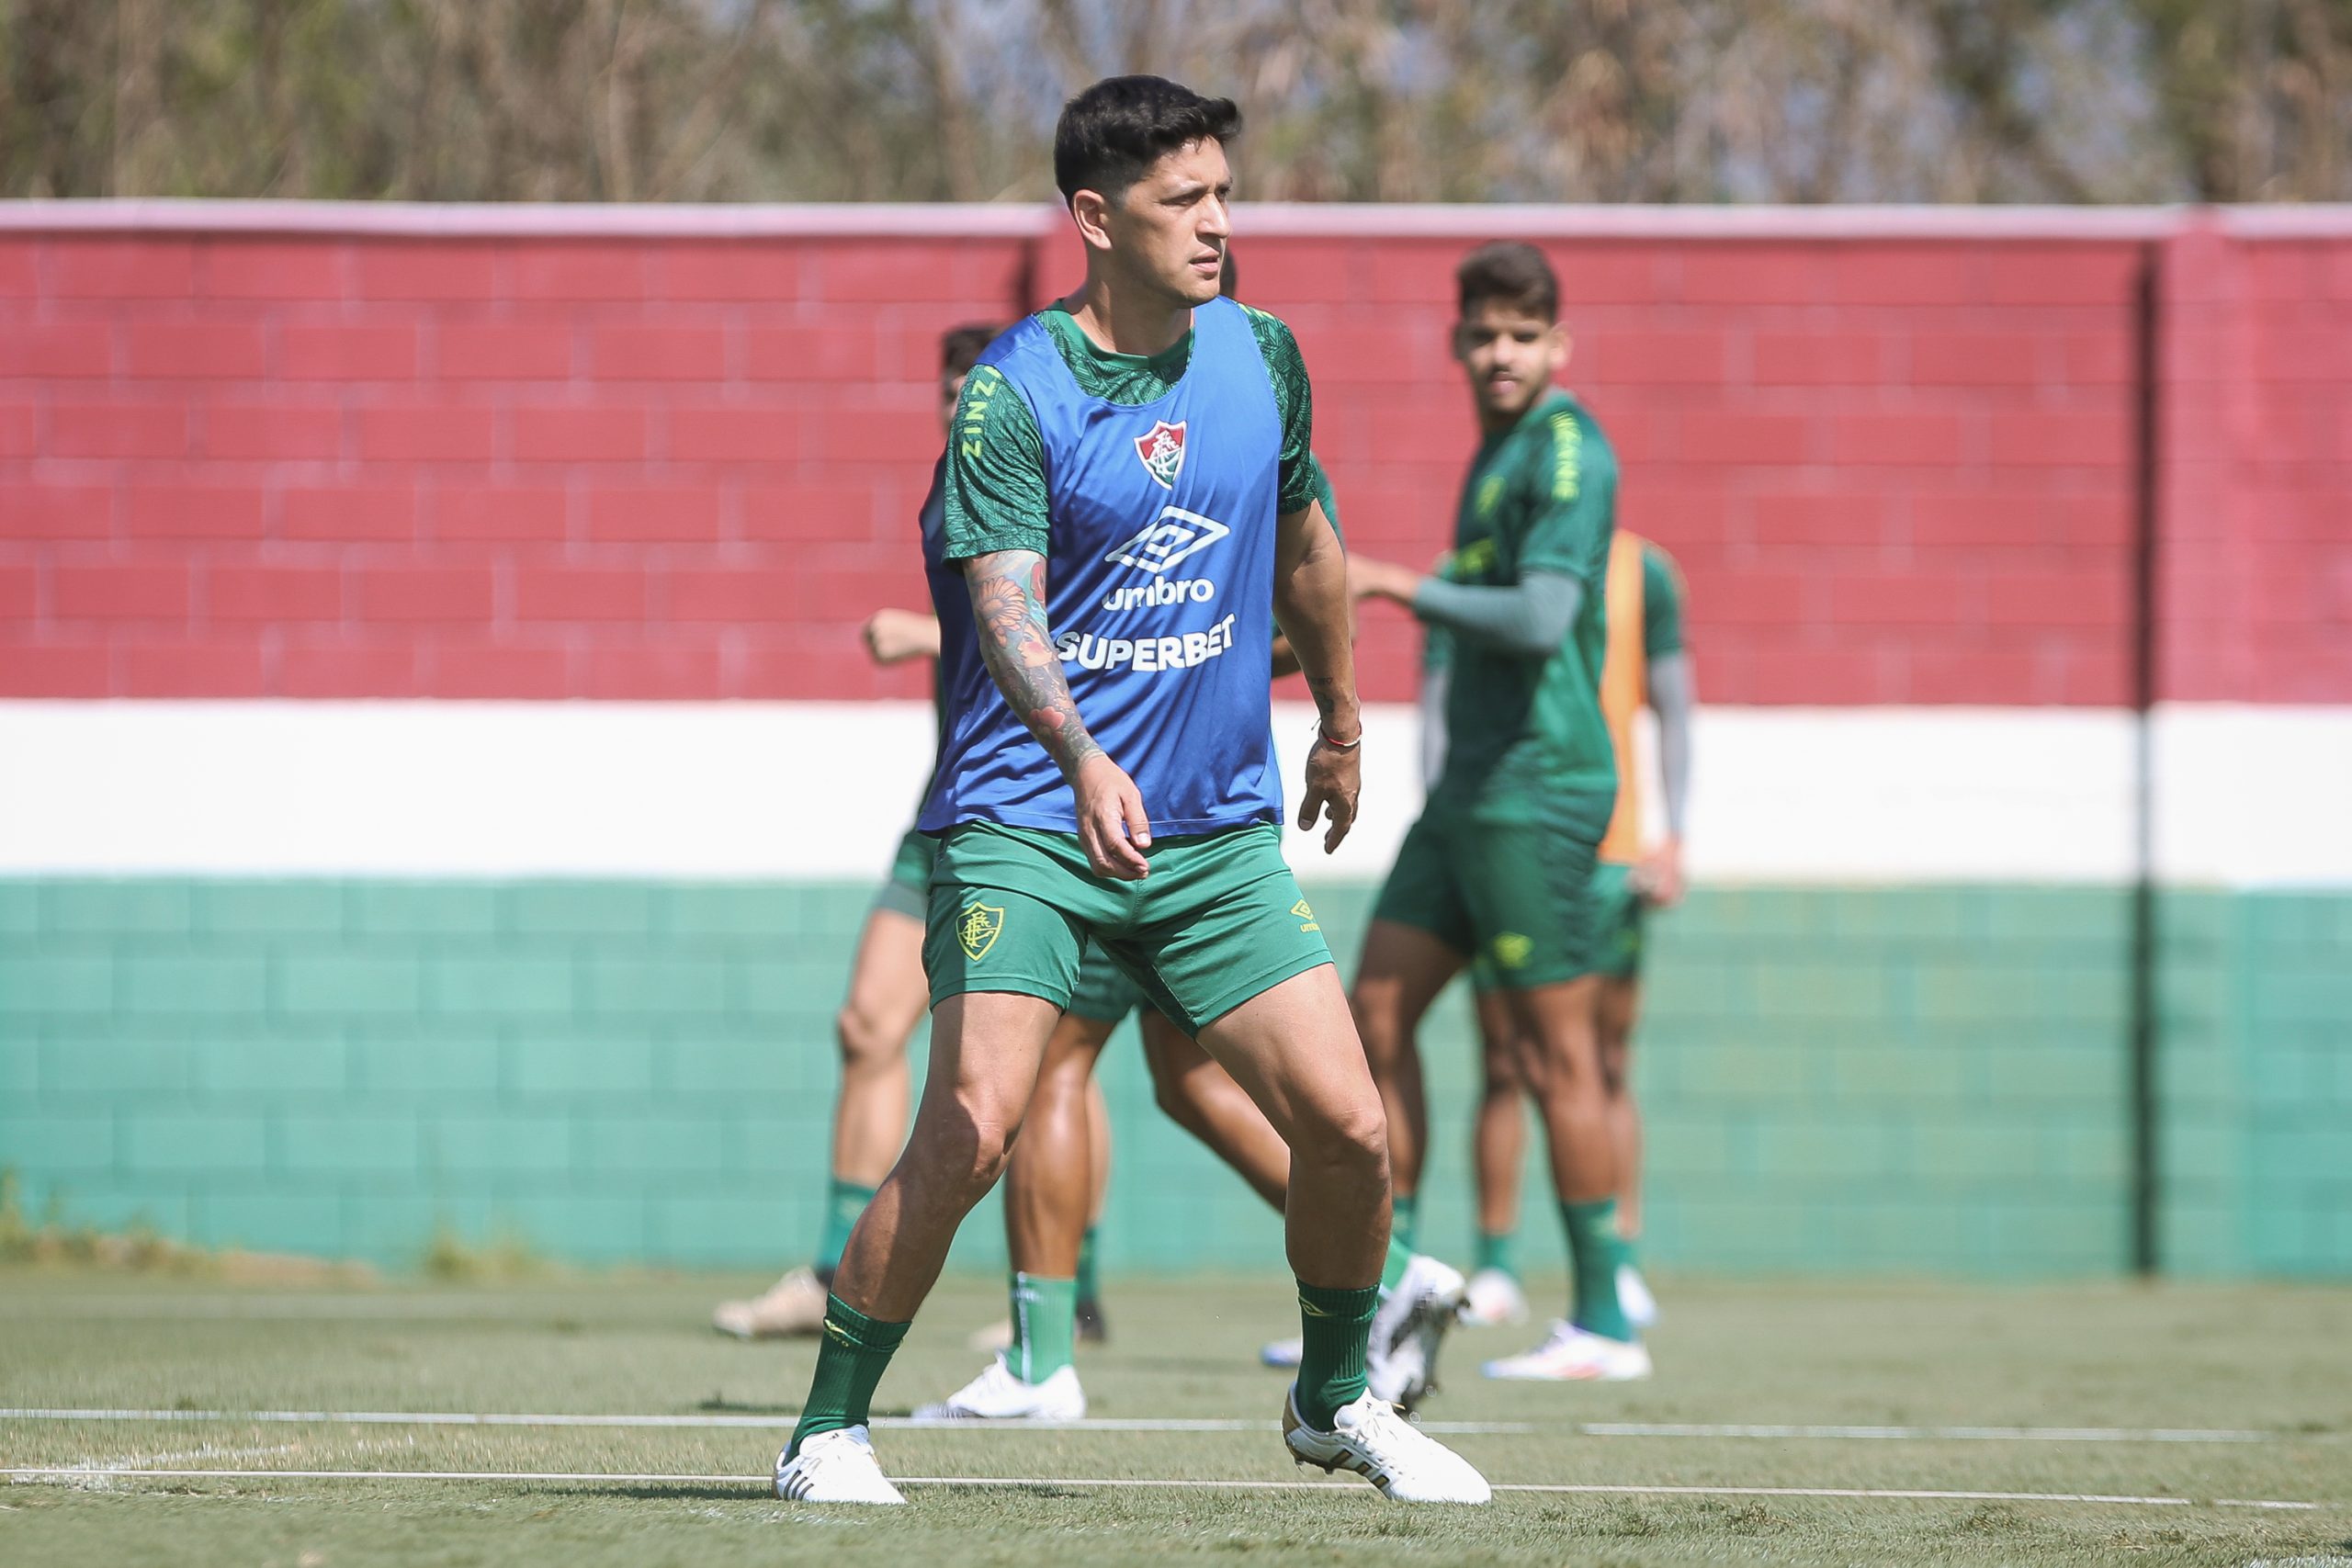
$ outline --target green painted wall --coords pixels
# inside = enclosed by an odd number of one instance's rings
[[[864,886],[74,880],[0,882],[0,1162],[85,1223],[146,1222],[195,1241],[408,1260],[441,1224],[475,1238],[509,1230],[561,1257],[770,1266],[805,1254],[818,1227],[831,1089],[831,1020],[870,888]],[[2052,1275],[2115,1272],[2125,1263],[2124,896],[2116,891],[2015,888],[1706,890],[1657,929],[1651,1008],[1636,1056],[1650,1122],[1651,1254],[1668,1264],[1718,1270]],[[2166,900],[2166,1247],[2189,1272],[2352,1274],[2352,897],[2177,895]],[[1156,1111],[1136,1052],[1114,1045],[1104,1071],[1119,1134],[1105,1253],[1112,1267],[1273,1266],[1281,1254],[1277,1222]],[[1424,1039],[1438,1127],[1422,1207],[1424,1245],[1462,1256],[1471,1233],[1465,1145],[1476,1063],[1462,997],[1446,998]],[[1370,890],[1324,886],[1315,898],[1344,963],[1354,953]],[[1524,1253],[1539,1268],[1561,1252],[1532,1141]],[[999,1264],[1001,1234],[992,1203],[966,1226],[959,1264]]]

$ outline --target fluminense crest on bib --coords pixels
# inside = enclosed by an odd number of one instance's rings
[[[1151,431],[1135,439],[1135,446],[1139,458],[1150,477],[1163,487],[1171,489],[1183,466],[1187,422],[1180,421],[1172,424],[1163,421],[1155,423]]]
[[[1005,915],[1004,908],[976,902],[964,909],[959,917],[956,929],[959,942],[968,960],[978,962],[989,951],[1002,931]]]

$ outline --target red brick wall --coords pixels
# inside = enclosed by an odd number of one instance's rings
[[[937,331],[1067,285],[1076,259],[1057,231],[1037,243],[993,234],[707,238],[0,231],[0,695],[694,698],[916,695],[920,675],[868,669],[853,629],[874,604],[921,603],[911,521],[938,438],[930,389]],[[1743,703],[2121,704],[2128,696],[2136,280],[2145,240],[1790,235],[1552,241],[1578,344],[1570,377],[1614,436],[1625,467],[1622,521],[1665,542],[1687,565],[1708,695]],[[2168,695],[2351,700],[2352,242],[2240,242],[2200,231],[2165,242]],[[1442,547],[1473,428],[1443,343],[1459,240],[1247,233],[1238,242],[1248,297],[1295,323],[1317,381],[1317,435],[1357,547],[1418,561]],[[1408,695],[1411,639],[1376,610],[1363,643],[1368,692]]]
[[[2352,701],[2352,241],[2229,235],[2210,222],[2197,224],[2166,248],[2161,369],[2163,467],[2159,490],[2164,567],[2159,584],[2161,691],[2176,700],[2324,704]]]

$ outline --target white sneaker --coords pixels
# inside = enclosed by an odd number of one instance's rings
[[[731,1301],[720,1303],[713,1313],[713,1325],[718,1331],[744,1339],[812,1336],[821,1331],[830,1292],[812,1269],[805,1265],[787,1271],[764,1294],[748,1301]]]
[[[1380,1303],[1371,1325],[1366,1367],[1370,1393],[1382,1403],[1397,1405],[1409,1414],[1435,1386],[1436,1358],[1445,1332],[1457,1321],[1465,1284],[1461,1273],[1434,1258],[1416,1254],[1397,1286]]]
[[[1072,1422],[1084,1416],[1087,1404],[1074,1366],[1064,1366],[1040,1383],[1031,1384],[1016,1376],[1001,1355],[964,1387],[945,1400],[917,1407],[912,1418],[922,1421],[1000,1420],[1030,1419]]]
[[[1515,1325],[1526,1322],[1530,1314],[1529,1303],[1518,1281],[1510,1274],[1498,1268],[1482,1269],[1469,1278],[1465,1290],[1461,1321],[1474,1326]]]
[[[1303,1338],[1296,1337],[1267,1342],[1261,1349],[1259,1358],[1262,1366],[1276,1370],[1295,1370],[1299,1365],[1303,1356]]]
[[[1486,1504],[1492,1498],[1489,1484],[1466,1461],[1409,1424],[1390,1405],[1368,1393],[1334,1413],[1334,1429],[1321,1432],[1306,1426],[1297,1412],[1295,1383],[1284,1402],[1284,1442],[1296,1462],[1333,1472],[1343,1467],[1365,1475],[1383,1495],[1400,1502]]]
[[[774,1473],[774,1490],[777,1498],[797,1502],[904,1505],[907,1500],[883,1474],[873,1450],[865,1425],[813,1435],[802,1446],[797,1457],[780,1451]]]
[[[1546,1341],[1524,1354],[1485,1362],[1482,1371],[1487,1378],[1513,1381],[1636,1381],[1652,1376],[1652,1359],[1641,1343],[1612,1340],[1557,1321]]]
[[[1615,1281],[1621,1308],[1634,1328],[1645,1330],[1655,1326],[1658,1318],[1657,1303],[1638,1269],[1630,1262],[1619,1265]]]

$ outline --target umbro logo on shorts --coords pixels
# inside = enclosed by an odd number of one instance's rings
[[[1299,929],[1303,932],[1319,932],[1319,926],[1307,901],[1303,897],[1292,907],[1291,914],[1303,921]]]

